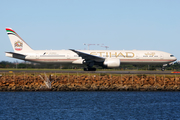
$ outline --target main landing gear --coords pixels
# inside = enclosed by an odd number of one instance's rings
[[[93,68],[94,62],[92,60],[91,62],[87,62],[87,68],[84,68],[84,71],[96,71],[96,68]]]

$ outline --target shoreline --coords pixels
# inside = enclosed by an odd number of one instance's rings
[[[28,74],[24,75],[11,75],[1,76],[0,79],[0,91],[180,91],[180,76],[168,75],[169,76],[161,75],[130,75],[68,75],[48,75],[48,77],[45,75],[41,75]],[[46,85],[48,84],[49,86]]]

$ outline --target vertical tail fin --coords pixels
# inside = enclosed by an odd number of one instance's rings
[[[14,52],[20,53],[25,52],[29,52],[34,50],[19,36],[14,30],[10,28],[6,28],[6,31],[8,35],[11,42],[12,46],[14,50]]]

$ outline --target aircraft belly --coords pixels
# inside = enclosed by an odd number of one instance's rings
[[[172,62],[172,60],[166,59],[145,59],[147,60],[139,59],[125,59],[127,60],[123,59],[125,60],[121,59],[121,64],[131,64],[135,65],[142,64],[166,64]]]
[[[29,61],[41,63],[59,63],[66,64],[71,63],[75,60],[77,59],[27,59],[27,61]]]

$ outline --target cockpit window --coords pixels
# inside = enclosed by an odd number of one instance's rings
[[[170,55],[170,57],[174,57],[174,55]]]

